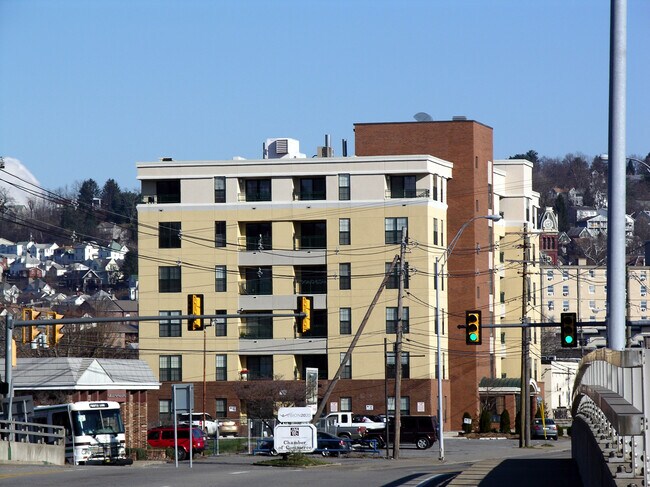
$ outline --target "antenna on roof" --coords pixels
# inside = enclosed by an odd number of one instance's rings
[[[424,112],[417,112],[413,117],[416,121],[420,122],[427,121],[431,121],[433,120],[431,116],[428,113]]]

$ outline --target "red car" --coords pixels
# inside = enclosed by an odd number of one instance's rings
[[[147,434],[147,441],[150,446],[154,448],[174,448],[174,430],[173,426],[164,426],[150,429]],[[177,457],[179,461],[185,460],[189,456],[190,448],[190,427],[177,427]],[[194,454],[203,452],[205,448],[205,441],[201,429],[196,428],[192,428],[192,453]]]

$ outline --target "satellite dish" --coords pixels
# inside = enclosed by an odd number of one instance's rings
[[[416,121],[420,122],[427,121],[431,121],[433,120],[431,116],[428,113],[424,112],[418,112],[413,116]]]

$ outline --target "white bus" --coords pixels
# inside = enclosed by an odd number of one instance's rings
[[[133,460],[126,458],[125,439],[125,433],[119,403],[111,401],[83,401],[79,402],[56,405],[34,407],[34,422],[49,425],[65,427],[65,454],[66,462],[76,465],[95,464],[115,464],[126,465],[131,464]]]

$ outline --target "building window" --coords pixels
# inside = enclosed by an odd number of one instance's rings
[[[245,282],[241,286],[240,294],[247,295],[273,295],[273,287],[272,266],[265,266],[263,267],[248,267],[243,269]]]
[[[569,276],[569,274],[568,270],[563,270],[562,273],[562,279],[564,280],[568,280]]]
[[[159,204],[172,203],[181,203],[180,184],[180,180],[162,180],[156,182],[156,199]]]
[[[350,218],[343,218],[339,220],[339,245],[351,245],[350,226]]]
[[[595,300],[590,300],[589,303],[589,307],[592,312],[594,312],[596,309],[596,304]]]
[[[220,247],[226,247],[226,221],[215,221],[215,247],[219,248]]]
[[[433,220],[433,244],[435,245],[439,245],[438,234],[438,220],[439,219],[435,218]]]
[[[500,337],[500,342],[501,344],[505,344],[506,342],[506,334],[505,332],[501,332]]]
[[[408,218],[401,217],[399,218],[385,218],[385,244],[397,244],[401,243],[402,239],[402,228],[408,228]]]
[[[326,199],[326,182],[325,177],[308,177],[306,178],[300,178],[300,191],[298,197],[299,200],[322,200]]]
[[[166,320],[159,320],[159,337],[181,337],[181,319],[168,319]],[[180,316],[182,311],[178,311],[160,311],[159,314],[161,316]]]
[[[227,292],[227,286],[226,265],[216,265],[215,268],[215,292]]]
[[[159,248],[181,248],[181,222],[159,222]]]
[[[181,292],[181,266],[161,266],[159,269],[159,293],[170,293]]]
[[[339,182],[339,200],[350,200],[350,174],[339,174],[338,180]]]
[[[555,310],[554,309],[554,301],[548,301],[547,306],[549,311]]]
[[[386,357],[386,378],[390,379],[394,379],[396,375],[396,356],[395,352],[387,352]],[[402,377],[406,379],[410,378],[410,361],[409,352],[402,352],[401,356],[402,372]]]
[[[403,415],[409,415],[410,411],[410,398],[407,396],[401,396],[400,401],[400,413]],[[389,414],[395,415],[395,396],[388,396],[388,403],[387,407]]]
[[[647,277],[647,273],[646,271],[642,271],[640,274],[640,281],[646,281]]]
[[[647,301],[643,300],[640,303],[640,311],[642,312],[646,312],[647,310]]]
[[[389,176],[389,194],[391,199],[396,198],[416,198],[416,176]]]
[[[351,334],[352,330],[351,323],[351,308],[340,308],[339,312],[340,330],[340,335],[346,335]]]
[[[249,375],[249,380],[260,380],[273,379],[273,356],[269,355],[263,355],[261,356],[248,356],[246,362]]]
[[[567,285],[563,285],[562,290],[563,296],[568,296],[569,294],[569,286]]]
[[[589,284],[588,289],[589,294],[595,294],[595,285],[590,285]]]
[[[554,295],[554,291],[553,286],[547,286],[547,296],[552,296]]]
[[[339,290],[351,290],[351,263],[339,263]]]
[[[549,281],[553,280],[553,270],[547,270],[546,272],[548,282]]]
[[[352,398],[350,397],[341,397],[340,400],[340,411],[343,412],[351,412],[352,410]]]
[[[398,307],[386,307],[386,334],[397,334],[398,316]],[[409,333],[409,307],[402,307],[402,333]]]
[[[263,222],[259,223],[247,223],[245,227],[246,237],[246,251],[267,250],[272,250],[272,224],[269,222]]]
[[[257,314],[266,314],[269,316],[256,316],[246,317],[245,314],[242,318],[243,325],[240,334],[240,338],[249,339],[273,339],[273,322],[272,311],[268,311],[256,311]]]
[[[272,201],[271,184],[271,179],[248,179],[245,181],[246,195],[246,202],[267,201]]]
[[[392,273],[390,275],[386,285],[387,289],[399,289],[399,267],[400,269],[399,263],[395,265]],[[404,274],[404,288],[407,289],[409,288],[409,280],[408,263],[405,263]],[[385,263],[385,273],[388,273],[392,263]]]
[[[160,399],[159,402],[159,420],[160,424],[169,424],[173,421],[172,410],[172,400],[168,399]]]
[[[227,336],[227,318],[224,316],[222,317],[218,317],[214,319],[215,329],[215,336]],[[216,310],[215,315],[227,315],[227,310]]]
[[[161,355],[159,358],[159,381],[182,381],[182,355]]]
[[[350,356],[344,366],[341,372],[340,378],[343,379],[351,379],[352,377],[351,364],[351,356]],[[341,351],[340,356],[340,363],[343,363],[346,353]]]
[[[223,354],[216,354],[215,357],[215,381],[227,381],[227,355]]]
[[[215,203],[226,203],[226,188],[225,177],[215,177],[214,179]]]
[[[589,272],[589,276],[590,278],[594,278],[595,276],[595,271],[594,269],[590,269]]]
[[[226,418],[227,416],[227,399],[223,398],[216,398],[215,401],[215,406],[216,418]]]
[[[645,285],[641,285],[640,288],[640,295],[643,297],[645,297],[647,293],[647,287]]]
[[[563,303],[563,311],[565,312],[569,311],[569,302],[568,300],[564,300]]]
[[[437,201],[438,199],[438,184],[439,176],[435,175],[433,175],[433,193],[432,198]]]

